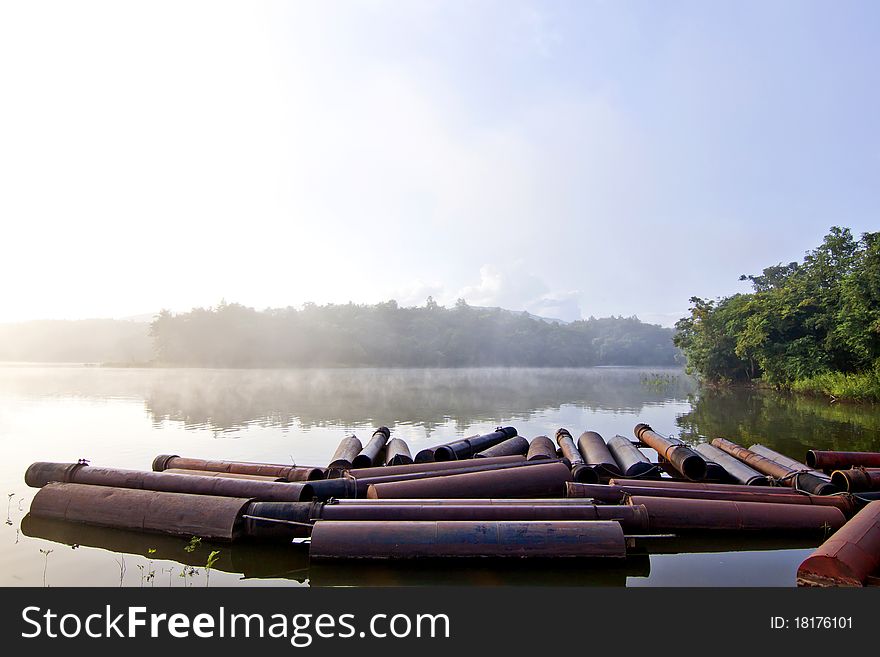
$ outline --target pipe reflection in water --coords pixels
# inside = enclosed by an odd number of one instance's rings
[[[350,586],[604,586],[626,586],[628,577],[647,578],[650,574],[650,557],[645,554],[636,554],[621,560],[605,560],[597,564],[595,560],[566,560],[562,563],[558,560],[517,560],[515,564],[507,560],[482,559],[477,563],[447,560],[442,563],[425,562],[413,563],[404,561],[386,562],[367,561],[355,563],[347,562],[317,562],[312,564],[309,573],[310,585],[317,587]]]
[[[175,561],[181,564],[198,568],[205,566],[208,554],[215,550],[219,552],[212,568],[224,572],[241,574],[246,578],[283,578],[303,582],[307,578],[308,560],[308,546],[303,544],[288,544],[282,545],[245,541],[232,544],[202,541],[198,550],[188,551],[189,539],[169,535],[153,534],[92,526],[58,520],[39,518],[29,514],[21,520],[21,532],[26,536],[73,546],[83,546],[101,549],[116,553],[136,555],[155,560]]]

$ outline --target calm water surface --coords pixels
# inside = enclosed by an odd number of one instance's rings
[[[108,369],[87,367],[0,366],[0,440],[3,446],[0,479],[7,519],[0,532],[0,586],[126,585],[131,586],[432,584],[437,583],[594,585],[749,585],[792,586],[797,565],[818,542],[658,541],[650,554],[617,567],[589,568],[565,566],[445,567],[440,572],[418,565],[371,567],[309,567],[306,546],[200,545],[188,552],[186,540],[41,521],[26,516],[34,492],[23,484],[23,472],[32,461],[72,461],[85,457],[95,464],[148,470],[154,456],[161,453],[220,459],[326,464],[340,439],[351,431],[368,440],[375,426],[386,424],[414,450],[509,423],[529,438],[567,426],[573,433],[594,429],[607,438],[618,433],[629,437],[636,422],[646,422],[662,433],[675,434],[693,443],[722,436],[747,445],[758,441],[800,460],[808,447],[865,450],[880,450],[880,407],[852,406],[750,390],[702,391],[680,370],[651,368],[403,370],[382,369],[267,370]],[[209,575],[203,567],[211,550],[220,549],[219,559]]]

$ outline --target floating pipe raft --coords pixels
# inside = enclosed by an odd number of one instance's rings
[[[158,455],[152,463],[152,470],[159,472],[170,469],[203,470],[207,471],[275,477],[280,477],[292,482],[322,479],[326,478],[326,471],[319,467],[232,461],[210,460],[182,457],[175,455]]]
[[[398,438],[394,438],[389,441],[386,446],[385,466],[392,466],[407,465],[413,463],[413,459],[409,448],[406,442]]]
[[[597,483],[599,479],[596,468],[586,465],[582,456],[574,442],[570,433],[567,429],[561,428],[556,432],[556,439],[563,457],[567,459],[571,464],[571,472],[574,480],[585,483]]]
[[[36,517],[77,522],[105,527],[188,536],[198,536],[209,540],[232,541],[241,536],[241,517],[252,500],[245,498],[195,495],[180,493],[167,493],[136,489],[51,482],[38,491],[31,504],[30,513]]]
[[[529,441],[525,438],[521,436],[515,436],[475,454],[474,457],[480,459],[516,455],[524,455],[528,452],[529,446]]]
[[[639,477],[644,476],[656,470],[656,466],[628,439],[619,435],[615,435],[608,441],[607,445],[608,449],[618,466],[621,475],[627,477]]]
[[[717,438],[712,440],[712,445],[749,465],[754,469],[774,479],[779,483],[786,486],[800,489],[812,494],[825,495],[838,492],[837,487],[832,485],[828,479],[823,477],[815,477],[812,473],[792,468],[725,439]]]
[[[86,484],[97,487],[108,487],[209,496],[248,498],[269,501],[300,501],[304,499],[304,489],[308,484],[304,482],[274,482],[243,480],[209,476],[170,474],[163,472],[138,471],[92,466],[80,463],[58,463],[38,462],[30,465],[25,474],[25,481],[29,487],[41,488],[52,482]]]
[[[645,444],[652,448],[664,459],[670,463],[674,469],[687,479],[698,482],[706,477],[707,469],[706,463],[702,456],[693,450],[682,441],[676,438],[666,437],[656,432],[648,424],[640,423],[634,427],[635,437]]]
[[[880,571],[880,501],[875,501],[866,506],[800,565],[797,572],[797,583],[801,586],[862,586],[870,576],[875,575]]]
[[[627,496],[645,496],[671,498],[783,504],[788,505],[834,507],[846,515],[852,515],[857,508],[851,496],[818,496],[799,493],[782,489],[775,493],[768,489],[750,487],[746,490],[723,490],[721,485],[716,485],[718,489],[701,488],[653,487],[654,481],[647,481],[642,484],[632,484],[625,481],[613,480],[616,485],[598,485],[571,483],[566,484],[566,495],[571,498],[586,497],[603,503],[616,504],[623,502]]]
[[[571,470],[561,461],[546,463],[539,461],[528,463],[528,467],[520,467],[501,470],[461,474],[417,480],[370,484],[366,496],[370,499],[436,497],[453,498],[490,497],[503,498],[556,497],[562,496],[565,483],[571,480]]]
[[[880,453],[874,452],[858,452],[836,451],[811,450],[806,453],[806,465],[811,468],[828,471],[835,470],[842,470],[854,467],[880,468]]]
[[[370,440],[352,461],[352,468],[358,468],[371,467],[382,462],[378,458],[385,447],[390,437],[390,430],[386,427],[380,426],[373,434]]]
[[[599,433],[592,431],[585,431],[579,438],[577,444],[578,450],[583,458],[585,464],[598,467],[607,476],[618,476],[622,474],[614,458],[604,440]]]
[[[534,438],[531,442],[526,457],[530,461],[535,460],[556,459],[556,448],[551,440],[546,436],[541,435]]]
[[[620,524],[612,521],[504,522],[446,522],[318,521],[312,532],[310,553],[311,559],[402,559],[447,558],[626,558],[626,540]]]
[[[725,452],[710,444],[703,443],[696,446],[695,450],[705,458],[719,464],[726,472],[729,477],[738,484],[753,486],[760,486],[767,485],[769,482],[767,477],[736,458]]]
[[[875,491],[880,491],[880,468],[855,467],[848,470],[835,470],[831,475],[831,482],[837,487],[852,493]]]
[[[651,530],[657,532],[690,531],[750,531],[772,533],[819,533],[827,535],[845,525],[846,520],[842,512],[835,507],[754,502],[745,502],[699,499],[682,499],[641,496],[629,497],[629,504],[646,506]]]
[[[351,468],[354,460],[363,449],[362,442],[353,434],[342,439],[332,457],[330,462],[327,467],[329,472],[328,477],[338,476],[340,472]]]

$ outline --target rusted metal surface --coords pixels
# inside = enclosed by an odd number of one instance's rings
[[[877,575],[880,570],[880,501],[875,501],[866,506],[804,561],[800,565],[797,572],[797,584],[803,586],[863,586],[869,577]]]
[[[287,478],[269,476],[253,475],[223,472],[219,472],[170,468],[163,471],[164,473],[169,474],[195,475],[200,476],[221,477],[235,479],[241,479],[258,481],[281,482],[286,482]]]
[[[560,450],[561,455],[570,462],[571,468],[572,478],[576,481],[584,483],[598,483],[599,477],[595,467],[589,466],[585,463],[581,454],[578,450],[569,431],[563,427],[556,431],[556,440]]]
[[[267,501],[300,501],[306,482],[270,482],[233,479],[209,476],[170,474],[166,472],[137,471],[78,464],[37,462],[31,465],[25,473],[25,482],[31,487],[42,487],[53,481],[164,492],[170,492],[211,496],[251,498]]]
[[[795,487],[812,493],[823,494],[829,494],[838,490],[831,482],[830,475],[818,470],[811,469],[805,464],[777,452],[760,444],[754,444],[749,449],[753,452],[770,459],[797,472],[794,476],[795,482]]]
[[[409,447],[406,442],[398,438],[394,438],[389,441],[386,446],[385,465],[390,466],[407,465],[413,463],[413,459]]]
[[[361,441],[353,434],[342,439],[333,455],[327,468],[331,476],[338,476],[338,474],[345,470],[351,469],[354,460],[363,448]]]
[[[352,461],[352,468],[361,468],[370,467],[382,463],[379,457],[385,448],[390,436],[390,430],[383,426],[376,429],[369,441]]]
[[[196,495],[67,483],[50,482],[38,491],[31,504],[30,513],[37,517],[76,522],[106,527],[198,537],[214,540],[230,541],[239,537],[242,515],[251,499]]]
[[[200,470],[273,477],[279,477],[289,481],[301,481],[321,479],[325,478],[327,472],[322,468],[307,466],[295,466],[291,465],[202,459],[182,457],[175,455],[159,455],[153,460],[152,470],[159,472],[169,469]]]
[[[634,428],[635,436],[643,443],[654,449],[660,456],[667,461],[685,478],[694,481],[705,479],[707,468],[703,457],[677,438],[663,436],[655,431],[647,424],[639,423]]]
[[[696,446],[695,450],[699,453],[706,459],[714,462],[720,465],[731,479],[739,484],[754,486],[762,486],[770,484],[767,477],[736,458],[712,445],[703,443]]]
[[[540,521],[577,520],[581,521],[612,520],[620,522],[625,531],[632,533],[648,531],[648,517],[644,508],[631,505],[597,505],[589,503],[573,504],[532,504],[528,503],[487,505],[483,504],[393,504],[394,500],[373,500],[372,503],[352,505],[334,504],[330,503],[315,505],[312,520],[330,520],[419,521],[521,521],[536,520]]]
[[[843,490],[853,493],[871,491],[880,491],[880,468],[872,468],[857,467],[846,470],[835,470],[831,475],[832,484]]]
[[[243,519],[242,534],[250,538],[266,540],[289,541],[294,538],[304,538],[310,536],[312,520],[318,514],[317,510],[323,505],[319,502],[253,502],[247,506]]]
[[[699,499],[727,501],[823,506],[837,508],[846,515],[852,515],[856,509],[855,501],[849,496],[821,496],[805,494],[783,489],[773,489],[762,487],[741,486],[739,490],[724,490],[731,487],[716,484],[714,488],[703,487],[699,488],[667,487],[655,486],[656,481],[647,481],[635,483],[613,479],[614,484],[604,485],[587,485],[574,483],[567,485],[567,496],[574,498],[581,497],[590,497],[605,503],[619,503],[627,496],[645,496],[688,499]]]
[[[836,451],[811,450],[806,453],[806,465],[811,468],[828,471],[835,470],[843,470],[854,467],[880,468],[880,453],[874,452],[858,452]]]
[[[368,488],[367,497],[371,499],[437,497],[452,498],[490,497],[503,498],[556,497],[564,496],[564,483],[571,480],[571,472],[564,462],[544,463],[540,462],[528,462],[527,466],[499,470],[461,474],[406,481],[372,484]]]
[[[487,434],[473,436],[446,444],[434,447],[433,460],[438,461],[446,461],[467,459],[473,457],[475,454],[517,435],[517,430],[513,427],[498,427],[495,431]]]
[[[529,449],[526,455],[526,459],[530,461],[535,460],[556,459],[556,448],[552,441],[546,436],[537,436],[530,441]]]
[[[592,431],[586,431],[578,438],[577,447],[586,465],[598,466],[605,476],[613,476],[620,475],[621,472],[614,458],[604,440],[599,433]]]
[[[385,559],[464,558],[626,558],[626,542],[622,528],[618,522],[600,521],[588,522],[566,521],[549,522],[437,521],[432,522],[326,521],[316,522],[312,535],[310,553],[311,559]]]
[[[475,454],[475,458],[481,459],[505,456],[518,455],[524,455],[528,452],[529,446],[529,441],[525,438],[521,436],[515,436]]]
[[[645,476],[652,472],[656,471],[656,466],[628,439],[619,435],[615,435],[608,441],[607,445],[608,449],[617,465],[620,473],[626,477],[638,477]]]
[[[738,459],[760,472],[772,478],[779,484],[799,489],[812,494],[825,495],[838,492],[838,488],[831,483],[829,478],[820,473],[818,477],[814,475],[814,471],[807,471],[806,466],[799,464],[803,469],[795,469],[768,457],[724,439],[717,438],[712,440],[712,445]],[[797,463],[788,458],[789,462]]]
[[[348,471],[349,475],[360,478],[424,472],[439,471],[447,469],[459,469],[465,467],[477,467],[498,464],[523,463],[526,459],[520,455],[509,456],[479,459],[479,461],[470,460],[458,461],[413,463],[396,466],[384,466],[369,468],[353,469]]]
[[[414,459],[415,463],[427,463],[432,462],[436,459],[434,457],[437,446],[433,447],[427,448],[418,451]]]
[[[631,496],[629,500],[631,504],[645,506],[648,513],[651,531],[658,532],[695,531],[722,531],[809,534],[828,535],[847,523],[844,514],[835,507],[823,506],[699,499],[687,499],[663,497]]]
[[[350,471],[339,478],[310,482],[304,492],[305,496],[313,495],[318,499],[364,497],[370,484],[428,479],[457,474],[475,473],[538,466],[543,462],[528,462],[521,458],[500,462],[489,462],[497,459],[469,459],[462,461],[446,462],[442,465],[448,464],[452,467],[427,470],[410,471],[394,474],[372,474],[368,476],[355,476],[355,473],[366,471]],[[383,468],[370,469],[371,474],[383,470]]]
[[[423,506],[428,505],[448,505],[457,506],[461,505],[478,506],[513,506],[526,504],[534,506],[543,505],[554,506],[564,504],[580,505],[591,503],[591,501],[583,498],[574,499],[564,498],[396,498],[384,500],[379,499],[350,498],[346,499],[334,499],[330,503],[335,505],[346,506],[379,505],[384,504],[396,506],[410,504]]]
[[[733,484],[702,482],[692,482],[687,480],[663,478],[645,480],[637,482],[625,479],[611,478],[608,483],[623,486],[630,485],[657,488],[677,488],[716,491],[736,491],[753,493],[758,492],[769,492],[792,495],[801,494],[786,487],[779,486],[757,487],[741,484]]]

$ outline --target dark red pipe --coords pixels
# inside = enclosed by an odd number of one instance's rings
[[[876,575],[880,569],[880,501],[874,501],[866,506],[800,565],[797,572],[797,583],[801,586],[863,586],[870,575]]]

